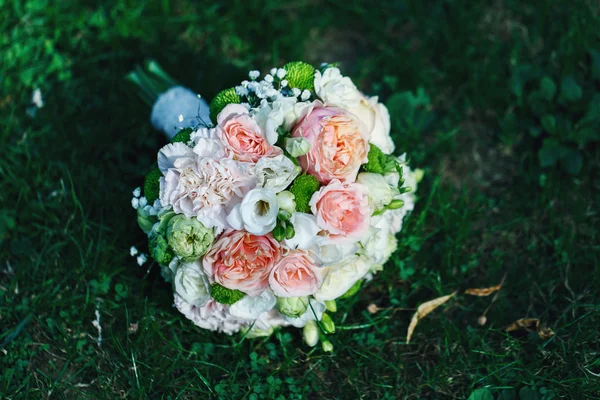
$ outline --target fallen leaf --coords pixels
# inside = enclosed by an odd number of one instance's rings
[[[466,289],[464,293],[468,295],[470,295],[482,297],[488,296],[493,293],[500,290],[502,288],[504,281],[504,277],[501,282],[498,285],[490,287],[484,288],[476,288]]]
[[[433,311],[438,307],[446,302],[451,298],[456,295],[457,292],[431,300],[422,304],[418,307],[416,312],[413,316],[407,332],[407,338],[406,343],[408,344],[417,325],[420,320]]]
[[[552,329],[541,324],[540,320],[536,318],[523,318],[518,320],[517,320],[508,326],[505,330],[507,332],[511,332],[515,331],[522,330],[529,332],[537,332],[539,337],[543,340],[546,340],[550,338],[555,334]]]

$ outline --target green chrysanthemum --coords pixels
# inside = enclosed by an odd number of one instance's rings
[[[238,290],[232,290],[215,283],[211,285],[211,297],[216,301],[222,304],[230,305],[235,303],[240,300],[245,296],[245,293]]]
[[[210,104],[210,117],[212,122],[216,124],[217,115],[229,104],[238,104],[241,102],[239,96],[235,92],[235,88],[229,88],[218,93],[213,99]]]
[[[320,187],[318,180],[312,175],[304,174],[299,176],[294,180],[290,190],[295,196],[296,208],[298,212],[310,213],[310,208],[309,203],[312,196]]]
[[[144,189],[143,193],[147,200],[149,204],[152,204],[155,200],[159,198],[160,184],[160,178],[162,174],[158,168],[155,168],[146,175],[144,185]]]
[[[367,172],[382,174],[389,172],[396,172],[398,164],[394,157],[386,154],[382,152],[380,148],[373,144],[370,144],[370,148],[368,154],[368,162],[362,165],[362,169]]]
[[[194,131],[190,128],[185,128],[181,130],[172,138],[171,143],[181,142],[187,145],[190,141],[191,133]]]
[[[285,78],[288,82],[289,87],[304,90],[314,91],[314,79],[315,69],[312,65],[299,61],[291,62],[283,66],[283,68],[286,72]]]

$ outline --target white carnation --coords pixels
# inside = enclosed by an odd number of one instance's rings
[[[279,155],[274,157],[263,157],[259,159],[256,165],[252,170],[257,179],[257,186],[273,190],[276,194],[286,189],[298,175],[301,169],[294,164],[289,158],[283,155]]]

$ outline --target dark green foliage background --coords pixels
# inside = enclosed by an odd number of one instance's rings
[[[397,1],[315,0],[198,2],[187,0],[138,1],[122,0],[90,1],[0,0],[0,204],[0,398],[210,398],[287,399],[318,398],[413,399],[436,398],[509,399],[600,398],[599,223],[598,133],[600,110],[600,7],[596,1],[503,0],[483,2],[461,0]],[[297,330],[284,330],[269,339],[249,341],[199,330],[171,307],[171,289],[161,280],[156,265],[138,266],[128,253],[130,245],[147,246],[129,204],[132,188],[141,185],[164,139],[150,128],[147,108],[132,95],[124,75],[147,57],[155,57],[170,74],[208,98],[243,79],[248,69],[266,70],[293,60],[338,62],[366,93],[379,95],[389,106],[399,153],[407,150],[414,166],[425,170],[416,208],[402,232],[398,252],[382,272],[357,295],[339,304],[333,354],[305,347]],[[459,296],[421,322],[410,345],[404,343],[413,308],[425,301],[463,288],[493,286],[506,274],[506,282],[497,299]],[[544,342],[534,333],[508,335],[503,328],[522,317],[539,318],[557,334]],[[39,86],[46,106],[34,113],[30,96]],[[96,346],[95,309],[101,313],[103,347]],[[384,309],[374,314],[367,313],[369,303]],[[486,312],[487,323],[481,327],[476,320]]]

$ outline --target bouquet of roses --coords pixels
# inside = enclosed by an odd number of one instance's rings
[[[332,347],[324,336],[336,329],[329,313],[336,311],[336,299],[352,295],[384,265],[396,248],[396,234],[402,229],[403,217],[414,208],[414,192],[419,177],[406,166],[405,156],[395,158],[388,111],[375,97],[366,97],[336,66],[324,64],[318,69],[304,62],[291,62],[280,68],[274,68],[261,79],[258,71],[250,71],[249,78],[238,86],[220,92],[209,105],[184,87],[173,87],[162,94],[154,104],[152,123],[172,136],[171,143],[158,150],[157,167],[147,175],[143,189],[135,189],[132,203],[137,212],[139,225],[148,236],[150,256],[161,266],[164,278],[173,283],[175,307],[201,328],[232,334],[241,330],[249,337],[267,336],[279,327],[292,326],[303,329],[305,341],[312,347],[321,339],[326,350]],[[168,76],[154,63],[145,71],[140,69],[129,77],[141,87],[158,87],[157,82],[171,84]]]

